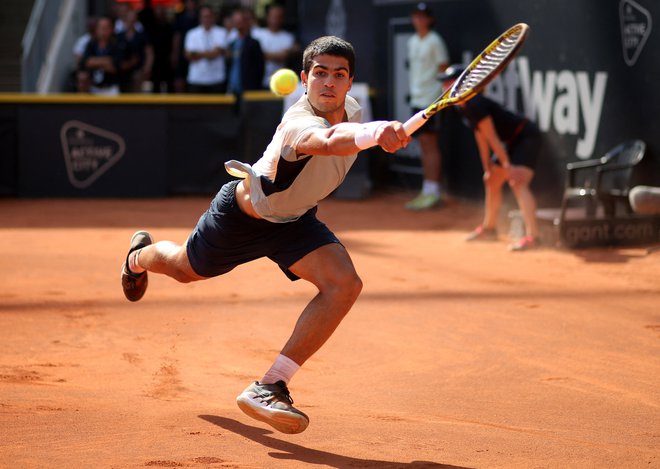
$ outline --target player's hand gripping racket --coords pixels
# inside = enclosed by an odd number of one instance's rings
[[[425,109],[417,113],[403,124],[407,135],[411,135],[425,123],[428,118],[442,109],[469,100],[483,89],[496,75],[502,71],[519,50],[527,37],[529,29],[527,24],[519,23],[507,30],[495,40],[480,54],[474,59],[457,79],[452,86],[435,101]]]

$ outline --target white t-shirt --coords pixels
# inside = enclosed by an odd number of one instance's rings
[[[224,28],[217,26],[212,26],[210,30],[206,30],[201,26],[192,29],[186,34],[184,47],[187,52],[202,52],[209,51],[217,47],[224,49],[228,48],[227,33]],[[188,83],[202,85],[218,84],[224,82],[226,78],[225,63],[224,57],[222,55],[214,59],[203,59],[190,62],[187,79]]]
[[[294,35],[287,31],[282,30],[274,32],[267,28],[259,28],[253,31],[253,37],[259,41],[264,54],[278,53],[290,49],[295,43]],[[266,60],[265,65],[264,82],[263,80],[264,87],[268,88],[271,75],[276,71],[287,64],[283,61]]]
[[[415,108],[425,108],[441,95],[442,89],[442,83],[436,79],[439,72],[439,64],[449,64],[449,57],[445,43],[435,31],[431,31],[423,38],[416,34],[409,38],[408,43],[409,77],[410,86],[411,106]]]
[[[285,114],[263,156],[252,166],[233,160],[225,163],[226,170],[234,176],[248,179],[252,204],[257,214],[263,218],[272,222],[289,222],[297,219],[333,192],[342,182],[357,156],[331,156],[297,155],[297,145],[310,130],[330,127],[329,122],[315,114],[307,95],[303,95]],[[354,98],[346,96],[345,110],[349,122],[361,122],[361,108]]]
[[[82,57],[85,51],[87,45],[91,39],[91,35],[89,33],[85,33],[76,40],[73,47],[73,52],[74,56]]]

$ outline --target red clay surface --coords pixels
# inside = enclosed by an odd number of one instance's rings
[[[211,468],[332,467],[417,468],[428,467],[660,467],[660,253],[640,249],[562,251],[548,248],[526,253],[507,253],[505,240],[488,244],[466,244],[462,237],[478,221],[480,208],[459,203],[427,214],[408,213],[401,207],[410,194],[387,194],[357,202],[332,200],[322,203],[319,215],[344,241],[366,286],[360,299],[327,345],[300,370],[290,385],[296,404],[312,418],[309,428],[302,435],[282,435],[240,413],[234,397],[269,367],[315,288],[303,282],[291,283],[267,260],[240,267],[224,277],[185,286],[152,274],[145,299],[135,305],[123,299],[118,274],[131,234],[138,228],[148,228],[156,238],[183,241],[210,200],[206,198],[153,200],[0,200],[0,467],[206,467]]]

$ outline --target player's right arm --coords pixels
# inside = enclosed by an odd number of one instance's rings
[[[341,123],[328,128],[313,128],[306,132],[297,143],[295,148],[298,155],[333,156],[352,156],[364,149],[377,145],[387,152],[392,153],[408,145],[412,139],[405,133],[402,123],[395,121],[375,121],[367,123]]]

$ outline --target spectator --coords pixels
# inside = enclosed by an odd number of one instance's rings
[[[266,22],[266,27],[256,29],[253,34],[259,42],[263,52],[265,61],[265,70],[263,82],[263,87],[268,88],[271,75],[277,70],[286,66],[289,59],[299,51],[300,47],[296,42],[293,34],[283,29],[285,9],[282,5],[274,3],[269,5],[267,9]]]
[[[229,45],[228,64],[229,73],[228,82],[228,92],[232,93],[236,95],[241,95],[244,91],[251,90],[261,89],[264,75],[264,57],[259,42],[250,35],[251,27],[250,18],[250,14],[246,8],[238,8],[232,15],[232,22],[238,33],[238,37]]]
[[[126,18],[129,12],[133,11],[128,3],[124,2],[115,1],[114,6],[115,19],[114,28],[114,33],[117,35],[125,31],[127,27],[126,22]],[[142,23],[138,21],[136,23],[134,20],[134,26],[137,31],[144,33],[145,31],[144,27]]]
[[[536,219],[536,201],[529,187],[534,175],[534,169],[541,143],[540,132],[537,126],[526,118],[510,112],[497,103],[481,95],[478,95],[458,107],[473,129],[484,172],[483,179],[485,190],[485,210],[483,222],[467,237],[467,241],[486,240],[497,240],[496,226],[501,203],[503,186],[507,182],[512,190],[522,214],[527,234],[508,247],[512,251],[522,251],[536,247],[538,231]],[[449,88],[453,82],[463,72],[463,67],[455,65],[447,69],[442,77],[445,81],[445,87]]]
[[[174,73],[172,55],[172,48],[174,33],[173,28],[168,19],[166,9],[160,5],[153,8],[153,22],[149,23],[147,30],[150,42],[153,49],[153,64],[151,68],[151,80],[154,93],[159,93],[165,91],[169,92],[173,90]]]
[[[80,61],[83,56],[88,43],[95,37],[95,31],[97,23],[97,17],[88,17],[86,25],[86,33],[81,36],[75,41],[73,49],[74,63],[74,67],[77,71]]]
[[[230,8],[230,14],[226,18],[226,19],[230,25],[229,27],[225,26],[228,32],[228,43],[231,43],[238,38],[239,34],[238,30],[233,25],[233,13],[238,9],[242,9],[244,12],[245,20],[249,25],[250,35],[256,38],[254,33],[259,27],[259,22],[251,5],[246,4],[246,2],[242,1],[240,6]]]
[[[98,20],[96,30],[96,37],[88,43],[80,63],[78,78],[79,91],[97,94],[114,95],[119,94],[119,72],[122,59],[121,50],[113,33],[113,27],[112,20],[107,17],[103,17]]]
[[[410,103],[415,113],[425,108],[439,96],[443,86],[437,79],[438,74],[446,69],[449,59],[446,47],[441,37],[433,30],[434,20],[431,11],[425,3],[419,3],[411,13],[411,18],[415,33],[408,41],[408,52],[410,87]],[[438,144],[438,128],[439,116],[436,114],[421,128],[416,133],[421,149],[423,176],[423,185],[420,194],[405,206],[411,210],[426,210],[438,205],[441,200],[441,156]]]
[[[138,16],[139,24],[143,25],[144,29],[148,36],[153,35],[153,31],[156,26],[157,19],[155,11],[153,6],[151,0],[142,0],[142,9],[139,11]]]
[[[227,30],[215,24],[215,14],[209,6],[202,6],[199,11],[199,26],[190,30],[185,37],[185,55],[189,62],[188,79],[189,91],[196,93],[224,93],[226,89],[226,76],[224,55],[227,47]]]
[[[148,46],[147,41],[146,34],[136,30],[137,14],[134,10],[129,10],[124,17],[124,29],[122,33],[117,34],[117,40],[122,50],[123,59],[121,64],[120,83],[120,90],[123,92],[139,92],[142,88],[142,82],[149,75],[151,63],[147,63],[146,59]]]
[[[174,74],[174,91],[180,93],[186,91],[186,79],[188,72],[189,63],[185,56],[184,50],[184,42],[187,32],[199,25],[199,19],[197,9],[198,4],[197,0],[185,0],[184,5],[184,10],[176,15],[174,25],[174,31],[172,51]]]

